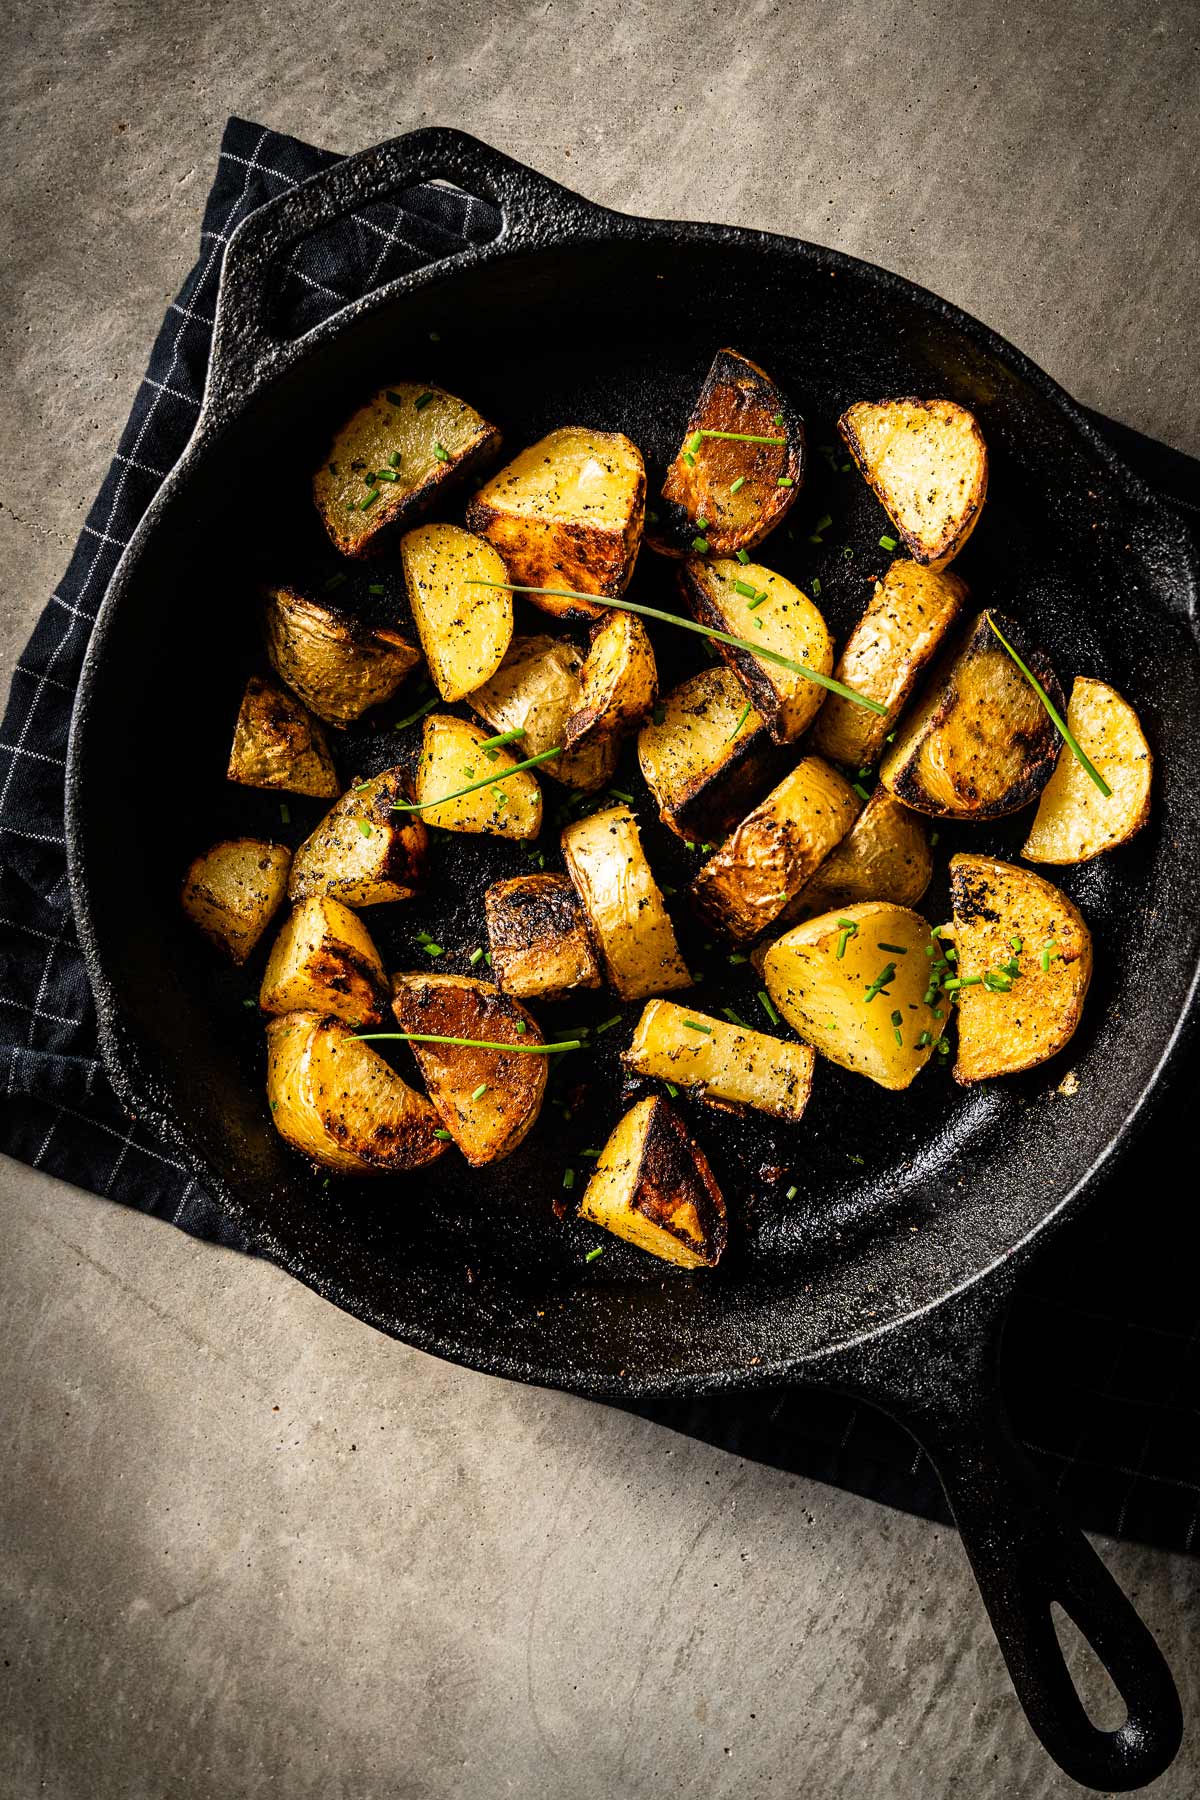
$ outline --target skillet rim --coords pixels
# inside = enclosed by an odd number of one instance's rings
[[[110,630],[151,536],[194,470],[281,372],[352,329],[357,320],[471,265],[537,254],[556,242],[574,248],[623,238],[649,246],[681,240],[718,250],[732,244],[805,262],[913,302],[998,361],[1041,396],[1106,469],[1133,515],[1148,515],[1175,547],[1180,571],[1187,573],[1188,603],[1181,610],[1152,582],[1141,605],[1154,604],[1188,631],[1194,656],[1200,653],[1200,556],[1185,522],[1123,459],[1070,395],[1027,355],[962,308],[903,276],[843,252],[784,234],[703,222],[661,220],[609,211],[490,149],[487,154],[541,187],[572,202],[570,230],[522,240],[506,221],[496,239],[441,259],[362,297],[278,350],[269,367],[236,396],[220,386],[217,362],[226,285],[223,270],[204,402],[192,436],[139,522],[112,575],[87,646],[73,708],[67,754],[65,818],[69,886],[79,939],[96,1006],[98,1033],[105,1069],[121,1103],[160,1133],[260,1251],[316,1293],[377,1330],[462,1367],[605,1400],[764,1387],[786,1380],[832,1380],[824,1371],[968,1293],[993,1294],[997,1309],[1017,1269],[1080,1207],[1100,1178],[1127,1149],[1164,1093],[1169,1073],[1198,1023],[1200,988],[1200,922],[1194,932],[1187,995],[1160,1056],[1125,1112],[1123,1122],[1077,1181],[1044,1210],[1016,1241],[929,1300],[826,1346],[698,1372],[664,1367],[618,1376],[583,1366],[531,1360],[481,1344],[467,1347],[417,1318],[398,1331],[371,1307],[351,1303],[337,1282],[288,1251],[196,1147],[177,1118],[171,1092],[157,1082],[108,975],[93,924],[81,797],[83,746]],[[478,144],[457,131],[413,134]],[[235,245],[255,213],[232,235]]]

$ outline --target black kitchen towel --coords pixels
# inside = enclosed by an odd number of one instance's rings
[[[94,1011],[73,925],[65,871],[63,780],[72,700],[93,621],[121,550],[193,430],[203,391],[222,253],[231,231],[251,210],[334,161],[331,154],[235,119],[226,130],[201,232],[200,258],[163,323],[119,449],[72,558],[14,673],[0,744],[0,1148],[37,1168],[230,1247],[251,1248],[177,1160],[118,1105],[98,1059]],[[1200,1516],[1200,1461],[1195,1399],[1200,1368],[1200,1293],[1187,1260],[1171,1240],[1171,1195],[1156,1220],[1142,1179],[1131,1223],[1119,1174],[1079,1230],[1069,1231],[1021,1284],[1007,1340],[1005,1364],[1013,1416],[1026,1443],[1086,1526],[1174,1548],[1194,1548]],[[660,1421],[741,1454],[824,1479],[914,1512],[945,1516],[935,1477],[904,1432],[874,1411],[834,1397],[795,1394],[663,1404],[647,1410]],[[358,215],[297,249],[288,267],[283,298],[296,328],[312,325],[364,291],[466,241],[487,241],[497,228],[491,207],[450,188],[426,186]],[[1185,510],[1200,506],[1200,466],[1103,420],[1126,456]],[[1178,1162],[1160,1139],[1155,1146],[1155,1169],[1187,1168],[1180,1135]]]

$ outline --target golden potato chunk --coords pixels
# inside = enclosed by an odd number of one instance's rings
[[[415,781],[415,799],[421,806],[421,816],[429,826],[452,831],[480,833],[522,840],[535,838],[542,827],[542,797],[540,787],[532,770],[509,774],[525,756],[514,758],[505,747],[490,744],[489,734],[476,725],[449,715],[435,714],[426,717]],[[489,784],[454,799],[440,800],[490,776]]]
[[[664,697],[658,718],[645,722],[638,735],[638,755],[642,774],[657,801],[663,823],[688,842],[719,836],[746,811],[754,796],[769,781],[776,750],[763,722],[731,668],[715,664],[686,679]]]
[[[548,1058],[544,1054],[415,1041],[411,1046],[442,1124],[471,1166],[482,1166],[512,1154],[536,1122],[546,1086]],[[545,1041],[535,1021],[519,1002],[485,982],[454,975],[415,973],[394,976],[393,1011],[401,1031],[477,1039],[489,1044],[535,1046]]]
[[[813,602],[789,581],[758,564],[724,560],[709,562],[693,559],[684,565],[679,578],[686,607],[698,623],[753,642],[823,675],[831,674],[833,663],[833,644],[823,618]],[[808,728],[825,698],[825,690],[804,675],[738,647],[717,643],[722,656],[734,672],[777,743],[792,743]]]
[[[284,585],[266,591],[264,606],[264,636],[269,659],[280,678],[318,718],[340,726],[356,719],[371,707],[390,699],[420,659],[418,651],[399,631],[369,626],[350,614]]]
[[[274,1015],[303,1011],[338,1017],[356,1025],[379,1024],[390,991],[381,958],[364,924],[346,905],[325,895],[315,895],[297,904],[272,946],[259,994],[259,1008]]]
[[[515,638],[497,674],[467,697],[467,703],[498,732],[522,730],[521,748],[524,758],[565,743],[567,719],[579,709],[584,655],[571,641],[540,634]],[[596,735],[543,765],[545,772],[561,783],[590,792],[603,785],[614,772],[620,748],[619,738]]]
[[[561,839],[567,870],[579,894],[595,942],[599,948],[610,984],[622,1000],[637,1000],[692,984],[692,979],[682,959],[663,897],[650,869],[633,814],[624,806],[603,810],[564,828]]]
[[[380,553],[393,529],[413,524],[451,486],[455,486],[500,448],[500,432],[468,404],[441,388],[404,380],[375,394],[340,427],[322,463],[313,476],[313,499],[330,539],[342,554],[356,558]]]
[[[942,1032],[932,1002],[926,1003],[931,962],[924,952],[931,941],[930,927],[920,915],[908,909],[870,901],[827,913],[795,927],[769,947],[761,969],[772,1001],[796,1032],[826,1058],[891,1090],[906,1089],[929,1058]]]
[[[964,985],[957,991],[958,1051],[953,1074],[962,1085],[1019,1072],[1044,1062],[1067,1045],[1080,1020],[1093,962],[1091,933],[1076,908],[1059,890],[1033,872],[983,856],[955,855],[950,865],[957,975]]]
[[[743,819],[713,856],[704,864],[690,886],[698,906],[714,923],[735,939],[749,939],[770,926],[850,829],[861,805],[850,784],[830,765],[815,757],[805,757],[771,793]]]
[[[858,467],[888,513],[915,562],[943,565],[960,552],[974,527],[987,496],[988,452],[974,415],[950,400],[905,398],[878,403],[856,402],[839,418],[838,429]]]
[[[606,1143],[581,1201],[581,1216],[669,1263],[691,1269],[716,1266],[727,1244],[728,1231],[725,1201],[707,1159],[667,1101],[653,1095],[637,1104],[624,1116]]]
[[[426,829],[417,816],[392,810],[407,798],[403,771],[397,766],[347,791],[295,853],[287,894],[294,902],[322,894],[356,908],[410,898],[419,886],[429,839]]]
[[[478,580],[506,583],[509,575],[497,551],[483,539],[455,525],[438,523],[416,527],[401,539],[400,552],[408,596],[431,675],[444,701],[459,701],[491,677],[502,663],[513,634],[512,594],[502,587],[472,585]]]
[[[1032,687],[991,630],[986,612],[979,614],[937,665],[917,705],[902,721],[878,771],[881,781],[902,804],[930,816],[985,821],[1015,812],[1035,800],[1050,778],[1061,739]],[[1062,691],[1047,657],[1012,620],[994,612],[997,623],[1060,711],[1063,706]]]
[[[830,759],[853,767],[875,765],[917,680],[957,618],[967,594],[966,584],[951,572],[934,570],[906,559],[896,559],[876,588],[861,619],[852,632],[833,671],[841,683],[886,707],[880,715],[833,693],[828,694],[813,727],[811,746]]]
[[[1053,773],[1042,794],[1035,818],[1021,854],[1034,863],[1069,864],[1087,861],[1129,840],[1149,819],[1153,759],[1135,711],[1113,688],[1088,677],[1077,677],[1074,684],[1066,717],[1070,729],[1113,793],[1106,799],[1068,748],[1062,747]]]
[[[657,671],[654,651],[644,625],[636,615],[616,612],[597,626],[580,673],[579,705],[566,721],[564,743],[569,750],[581,742],[607,736],[619,739],[651,711],[657,697]]]
[[[810,1097],[815,1055],[809,1044],[797,1044],[657,998],[646,1005],[623,1060],[634,1072],[698,1092],[707,1101],[757,1110],[792,1123],[799,1122]]]
[[[479,490],[467,509],[466,525],[492,542],[503,557],[514,583],[539,587],[563,588],[578,593],[619,596],[627,585],[641,539],[645,506],[645,473],[640,451],[625,434],[564,426],[522,451]],[[602,616],[603,609],[585,600],[531,594],[530,599],[547,612],[572,620]]]
[[[286,847],[250,837],[220,841],[190,863],[182,885],[181,902],[184,912],[199,929],[238,966],[246,962],[285,896],[291,853]]]
[[[239,710],[226,778],[241,785],[282,790],[315,797],[334,798],[340,790],[328,744],[321,726],[289,692],[256,676],[249,678]]]
[[[660,502],[660,519],[649,539],[652,548],[667,555],[690,555],[695,537],[701,536],[715,556],[732,557],[739,548],[751,549],[784,519],[802,485],[805,469],[804,420],[761,367],[728,347],[717,352],[690,417],[679,451],[668,469]],[[747,437],[779,441],[748,443]],[[706,436],[709,432],[735,435]]]
[[[603,978],[577,892],[567,876],[538,873],[497,881],[486,890],[484,902],[492,967],[501,990],[520,998],[556,999],[579,988],[600,988]]]
[[[267,1028],[268,1065],[267,1093],[274,1125],[288,1143],[323,1167],[338,1173],[362,1176],[402,1172],[427,1164],[441,1155],[446,1145],[436,1136],[440,1118],[428,1099],[410,1087],[344,1020],[304,1011],[270,1019]]]
[[[789,920],[809,917],[858,902],[874,900],[912,908],[922,899],[932,875],[932,858],[927,830],[921,818],[896,801],[883,787],[876,787],[850,830],[832,850],[780,917]]]

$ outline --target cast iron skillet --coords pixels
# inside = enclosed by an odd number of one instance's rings
[[[1046,1748],[1076,1780],[1110,1792],[1143,1785],[1169,1765],[1182,1735],[1179,1701],[1157,1646],[1082,1535],[1052,1501],[1006,1431],[996,1394],[993,1347],[1016,1268],[1083,1201],[1098,1171],[1128,1143],[1184,1031],[1197,979],[1200,864],[1196,562],[1182,527],[1106,448],[1067,396],[1017,351],[961,312],[904,280],[821,247],[752,231],[628,218],[598,208],[462,134],[428,129],[355,156],[260,210],[236,232],[227,252],[208,389],[197,433],[124,554],[95,629],[76,705],[69,760],[67,825],[73,895],[111,1077],[127,1106],[164,1136],[272,1258],[333,1302],[408,1343],[486,1371],[611,1399],[796,1381],[864,1394],[906,1422],[938,1466],[1021,1702]],[[761,358],[799,403],[818,447],[850,399],[914,393],[951,395],[977,412],[993,456],[992,494],[961,566],[976,593],[1035,623],[1065,680],[1078,670],[1110,679],[1138,706],[1158,759],[1154,824],[1123,852],[1061,876],[1098,935],[1098,971],[1084,1024],[1065,1059],[1017,1080],[963,1091],[934,1069],[906,1095],[888,1095],[822,1063],[808,1119],[793,1135],[695,1110],[690,1122],[723,1173],[735,1207],[734,1246],[715,1275],[683,1276],[614,1241],[589,1265],[585,1228],[552,1216],[564,1169],[611,1126],[619,1102],[616,1054],[638,1009],[600,1039],[601,1055],[557,1074],[562,1105],[511,1160],[473,1173],[455,1156],[404,1182],[326,1184],[278,1141],[262,1100],[261,1032],[249,1007],[255,973],[220,974],[179,918],[176,887],[187,856],[228,829],[301,838],[322,808],[299,801],[286,831],[273,798],[225,788],[223,772],[240,685],[255,660],[251,581],[327,558],[311,515],[306,478],[331,425],[368,390],[404,374],[443,380],[499,422],[513,448],[563,421],[625,429],[659,463],[674,449],[689,396],[721,343]],[[291,248],[308,234],[424,179],[448,180],[497,203],[500,235],[374,293],[292,343],[279,323],[279,276]],[[819,452],[792,523],[762,554],[807,585],[818,571],[830,625],[844,634],[885,562],[883,516],[858,478],[829,473]],[[516,847],[441,836],[426,900],[371,915],[391,966],[421,966],[415,930],[435,931],[455,969],[480,938],[482,886],[527,864]],[[1057,1601],[1092,1643],[1129,1707],[1119,1731],[1094,1728],[1077,1698],[1051,1623]],[[396,761],[395,711],[346,738],[343,777]],[[942,834],[942,857],[961,844],[1014,855],[1026,826],[1023,821]],[[640,802],[650,858],[668,883],[687,859]],[[756,1002],[717,952],[692,937],[685,948],[744,1007]],[[616,1013],[612,998],[547,1014],[552,1026]],[[644,554],[636,583],[670,592],[661,564]],[[823,511],[839,515],[824,545],[807,542]],[[668,680],[691,653],[661,645]],[[392,562],[368,572],[397,601]],[[366,606],[366,573],[338,596]],[[1080,1084],[1074,1099],[1056,1091],[1069,1065]],[[945,887],[928,896],[928,917],[944,917]]]

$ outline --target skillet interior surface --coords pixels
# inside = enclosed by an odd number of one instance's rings
[[[89,660],[71,747],[70,800],[74,889],[110,1063],[127,1103],[184,1148],[201,1177],[274,1257],[331,1300],[410,1343],[500,1373],[607,1394],[760,1381],[931,1303],[1005,1256],[1062,1205],[1125,1129],[1185,1013],[1198,955],[1193,900],[1200,872],[1197,655],[1187,615],[1193,572],[1178,526],[1080,430],[1046,381],[931,297],[808,246],[709,228],[649,227],[641,234],[547,248],[443,271],[314,344],[218,434],[200,436],[150,513],[113,586]],[[277,1139],[265,1108],[262,1029],[253,1007],[265,946],[242,973],[220,968],[178,912],[178,885],[189,856],[224,834],[260,833],[297,845],[321,816],[323,803],[265,794],[229,785],[223,775],[242,682],[259,664],[253,590],[263,575],[324,579],[338,566],[313,515],[307,481],[333,426],[368,390],[404,376],[443,382],[501,425],[510,451],[564,421],[627,431],[646,453],[651,495],[715,348],[727,342],[764,364],[798,404],[808,423],[809,477],[789,520],[756,554],[819,598],[836,639],[843,638],[887,564],[885,516],[857,475],[829,465],[834,418],[850,400],[908,393],[951,395],[977,412],[992,455],[991,487],[982,519],[958,564],[978,605],[994,601],[1036,630],[1067,689],[1077,671],[1108,679],[1137,705],[1158,762],[1153,823],[1129,846],[1088,866],[1049,873],[1078,903],[1097,936],[1096,975],[1082,1027],[1065,1055],[1026,1076],[965,1091],[934,1066],[905,1094],[890,1094],[820,1061],[806,1120],[791,1130],[684,1106],[730,1197],[732,1246],[718,1271],[691,1277],[556,1213],[568,1167],[579,1188],[622,1098],[619,1053],[640,1010],[603,995],[534,1010],[550,1030],[619,1017],[588,1053],[559,1060],[541,1124],[507,1162],[472,1172],[453,1151],[420,1175],[369,1182],[325,1181]],[[416,904],[372,909],[366,919],[391,969],[429,966],[416,937],[424,929],[446,948],[437,968],[461,973],[484,936],[482,895],[489,880],[533,867],[521,846],[436,833],[427,894]],[[631,794],[658,879],[680,891],[673,908],[702,1003],[761,1018],[753,975],[691,923],[681,894],[696,859],[657,822],[630,745],[613,785]],[[334,746],[344,782],[402,759],[414,736],[391,728],[423,698],[414,683]],[[927,918],[947,918],[946,860],[959,847],[1016,856],[1029,814],[984,828],[941,828]],[[386,612],[404,603],[396,560],[352,570],[337,603]],[[673,568],[643,550],[630,596],[674,606]],[[704,658],[688,636],[654,632],[664,687]],[[546,780],[545,867],[558,869],[556,807],[568,791]],[[812,545],[813,522],[828,512],[835,523]],[[1058,1091],[1068,1068],[1078,1077],[1073,1098]],[[548,625],[527,612],[517,630]]]

